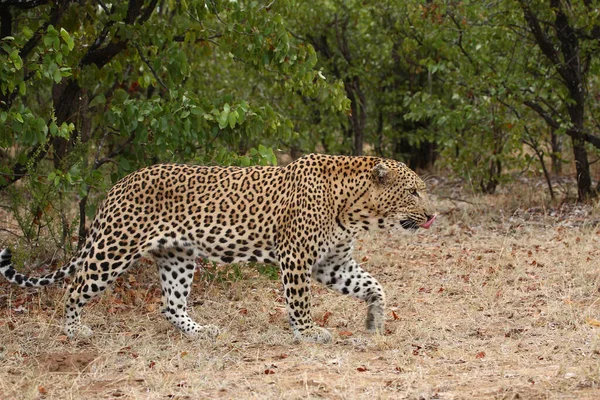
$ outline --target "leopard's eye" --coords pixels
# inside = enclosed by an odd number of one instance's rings
[[[416,197],[420,197],[418,191],[415,189],[414,189],[410,191],[411,195],[415,196]]]

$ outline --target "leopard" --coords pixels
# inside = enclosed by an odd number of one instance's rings
[[[169,322],[189,337],[216,338],[221,330],[213,324],[200,325],[189,316],[187,302],[199,259],[223,263],[260,263],[278,266],[287,313],[294,341],[324,343],[332,341],[331,331],[316,324],[311,315],[311,279],[337,292],[365,301],[367,310],[366,329],[371,332],[383,334],[385,319],[385,295],[382,285],[354,259],[353,251],[359,234],[365,231],[405,229],[413,232],[421,228],[428,229],[436,218],[423,180],[402,162],[381,157],[308,154],[284,166],[207,166],[180,164],[158,164],[143,168],[124,177],[109,190],[90,225],[84,245],[63,267],[39,277],[31,277],[18,272],[13,265],[11,252],[7,247],[0,252],[0,273],[9,281],[22,287],[45,287],[69,277],[64,312],[64,331],[69,338],[90,336],[94,332],[81,322],[82,307],[106,290],[118,278],[142,258],[155,260],[162,290],[160,310]]]

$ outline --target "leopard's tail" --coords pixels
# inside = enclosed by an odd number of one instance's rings
[[[9,282],[14,283],[22,287],[44,287],[61,281],[66,277],[74,274],[77,268],[76,257],[71,260],[71,261],[61,268],[48,274],[38,277],[31,277],[17,272],[14,268],[11,260],[12,256],[10,250],[6,248],[0,252],[0,272]]]

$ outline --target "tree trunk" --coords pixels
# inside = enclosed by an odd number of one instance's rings
[[[351,102],[351,115],[348,116],[349,123],[353,138],[353,155],[358,156],[363,155],[364,137],[364,129],[366,121],[366,99],[360,85],[360,80],[356,75],[351,79],[345,79],[344,83],[347,95]]]
[[[436,148],[437,148],[436,143],[427,141],[425,141],[416,146],[411,145],[407,139],[394,139],[394,155],[392,157],[405,160],[408,165],[411,169],[427,169],[433,166],[436,158],[437,153]]]
[[[551,152],[552,150],[551,157],[551,169],[553,174],[558,175],[562,174],[562,164],[561,160],[562,146],[563,145],[562,141],[562,137],[556,134],[556,129],[551,126]]]
[[[594,196],[591,179],[590,169],[587,152],[584,141],[581,134],[584,130],[585,93],[582,89],[583,85],[568,85],[574,103],[567,107],[573,127],[566,131],[572,139],[574,160],[576,167],[578,195],[578,200],[583,202]]]
[[[573,139],[573,151],[576,168],[577,179],[578,197],[578,201],[585,201],[591,197],[593,197],[592,185],[590,171],[589,163],[584,141],[580,139]]]

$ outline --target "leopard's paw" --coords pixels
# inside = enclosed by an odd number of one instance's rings
[[[65,332],[68,337],[73,339],[74,338],[79,338],[83,339],[91,337],[94,333],[93,330],[86,325],[70,325],[65,327]]]
[[[382,334],[384,333],[385,319],[383,309],[383,307],[375,306],[369,306],[366,321],[366,326],[367,330],[371,333]]]
[[[194,338],[201,339],[214,339],[220,334],[220,330],[217,326],[211,325],[198,325],[194,332],[190,336]]]
[[[332,336],[330,332],[326,329],[317,326],[313,326],[302,331],[294,331],[294,337],[296,342],[303,342],[324,343],[328,343],[332,341]]]

